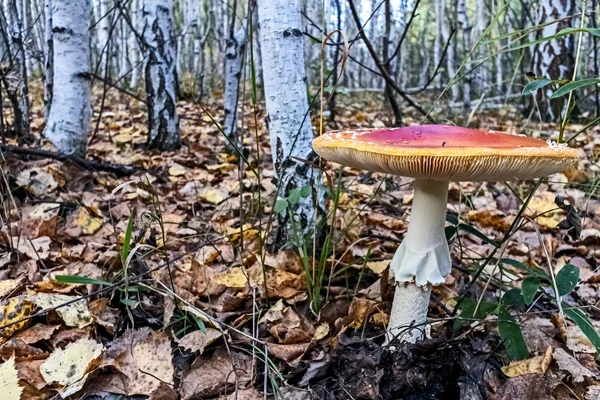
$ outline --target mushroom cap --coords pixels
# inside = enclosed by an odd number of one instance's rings
[[[400,128],[362,129],[351,131],[335,131],[324,134],[313,141],[313,148],[323,158],[343,165],[366,170],[422,179],[457,181],[497,181],[538,178],[562,171],[571,166],[576,164],[579,158],[579,151],[564,144],[558,144],[524,136],[494,131],[485,131],[446,125],[421,125]]]

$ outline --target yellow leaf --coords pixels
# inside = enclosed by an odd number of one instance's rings
[[[324,338],[328,335],[330,330],[329,325],[328,323],[322,323],[321,325],[317,326],[317,327],[314,334],[312,339],[316,341]]]
[[[90,339],[84,338],[70,344],[64,349],[57,348],[40,367],[40,371],[45,381],[49,384],[56,382],[64,386],[70,385],[82,379],[94,361],[101,355],[103,348],[102,344]]]
[[[376,274],[379,275],[389,266],[391,260],[385,260],[381,261],[375,261],[367,262],[366,264],[367,268],[368,268]]]
[[[201,192],[200,197],[204,200],[212,204],[218,204],[220,203],[229,197],[229,193],[227,190],[219,188],[212,189],[206,189]]]
[[[188,171],[188,169],[180,164],[174,163],[169,169],[169,175],[172,176],[180,176],[185,175]]]
[[[258,234],[258,230],[253,228],[251,224],[245,224],[240,228],[227,228],[228,241],[235,242],[239,241],[242,237],[243,234],[243,240],[249,240],[255,238]]]
[[[3,343],[15,333],[22,329],[28,324],[29,320],[20,321],[30,316],[33,310],[33,304],[25,298],[18,297],[9,298],[7,305],[0,307],[0,326],[8,325],[12,323],[14,324],[0,330],[0,343]]]
[[[92,234],[96,232],[101,228],[104,223],[104,219],[99,217],[93,216],[86,208],[82,207],[74,218],[73,223],[77,226],[81,227],[84,233],[88,234]]]
[[[0,386],[2,394],[2,399],[7,400],[20,400],[23,389],[18,383],[19,380],[17,371],[15,365],[14,355],[0,366]]]
[[[113,137],[113,140],[118,144],[125,144],[131,142],[132,138],[131,133],[123,132],[125,133],[121,133]]]
[[[62,306],[62,307],[56,309],[57,314],[61,317],[67,326],[75,326],[79,328],[82,328],[92,323],[92,318],[88,308],[87,302],[84,298],[74,302],[79,297],[59,294],[39,293],[30,297],[30,300],[39,307],[43,309],[53,308],[58,306]],[[69,303],[70,304],[64,306],[61,305]]]
[[[247,281],[247,277],[242,268],[231,268],[226,272],[215,275],[214,279],[220,284],[230,288],[244,289],[246,285]]]
[[[12,279],[0,280],[0,298],[6,297],[18,287],[22,284],[23,280],[23,278],[19,278],[17,279]]]
[[[544,373],[547,371],[552,360],[553,349],[550,346],[546,351],[544,355],[536,356],[532,358],[524,360],[512,362],[507,366],[502,367],[502,372],[509,377],[513,377],[531,373]]]

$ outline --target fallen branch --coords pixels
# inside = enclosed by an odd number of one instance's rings
[[[120,176],[130,175],[138,171],[138,168],[130,165],[114,164],[95,161],[91,160],[87,160],[79,156],[73,155],[67,155],[49,151],[43,150],[30,149],[21,147],[0,144],[0,150],[17,155],[33,157],[54,159],[60,161],[72,161],[84,168],[91,171],[101,171],[110,172]]]

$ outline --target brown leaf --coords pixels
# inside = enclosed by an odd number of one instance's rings
[[[116,327],[119,317],[119,310],[110,307],[110,298],[102,298],[93,301],[89,307],[90,312],[96,323],[105,328],[109,334],[114,335]]]
[[[506,376],[511,377],[532,373],[539,373],[544,374],[549,367],[552,360],[553,349],[549,346],[544,355],[536,356],[532,358],[524,360],[514,361],[507,366],[502,367],[502,371]]]
[[[252,360],[248,355],[241,353],[231,353],[233,364],[227,354],[218,353],[210,357],[198,357],[189,369],[184,372],[181,383],[180,391],[182,400],[189,400],[218,395],[233,390],[236,382],[236,373],[238,380],[238,384],[242,386],[250,382],[251,378],[250,374],[251,370]]]
[[[194,331],[187,334],[177,341],[180,347],[182,347],[193,352],[198,351],[200,355],[204,351],[205,347],[209,345],[218,339],[222,336],[221,332],[219,330],[210,328],[206,328],[206,332],[202,332],[201,330]]]
[[[285,361],[290,365],[295,366],[305,353],[308,349],[310,347],[310,343],[281,344],[269,343],[268,346],[269,353],[278,358]]]
[[[36,389],[39,390],[43,389],[47,384],[40,372],[40,367],[44,362],[43,358],[39,360],[22,360],[16,362],[16,366],[18,374],[20,380],[25,381]]]
[[[46,236],[51,238],[55,236],[57,223],[58,212],[60,207],[52,203],[42,203],[33,207],[28,207],[23,210],[23,227],[22,232],[26,238],[34,239],[42,236]]]
[[[126,385],[128,395],[152,395],[160,386],[161,382],[172,385],[173,381],[174,371],[171,354],[171,345],[168,337],[165,333],[160,332],[154,334],[148,338],[139,342],[129,351],[125,351],[115,359],[115,367],[127,376]]]
[[[581,365],[576,359],[561,348],[557,348],[553,356],[557,363],[560,369],[568,372],[571,376],[574,382],[583,382],[585,376],[591,377],[595,377],[595,374],[590,371],[586,368]]]

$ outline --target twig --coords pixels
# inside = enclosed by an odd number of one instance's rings
[[[110,172],[120,176],[130,175],[138,171],[137,167],[130,165],[116,164],[100,162],[98,161],[88,160],[76,155],[62,154],[54,152],[43,150],[29,149],[17,146],[5,145],[0,144],[0,150],[17,155],[33,157],[54,159],[60,161],[72,161],[84,168],[91,171],[101,171]]]

